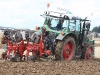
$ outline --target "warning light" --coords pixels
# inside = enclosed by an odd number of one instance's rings
[[[50,3],[47,3],[47,7],[50,7]]]

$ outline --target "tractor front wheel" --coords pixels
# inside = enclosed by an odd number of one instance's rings
[[[81,59],[92,59],[94,56],[94,46],[90,45],[92,46],[84,47],[84,49],[82,50]]]
[[[74,38],[70,36],[71,37],[66,37],[64,40],[60,41],[59,40],[56,46],[55,53],[55,59],[58,60],[70,60],[74,58],[76,48],[76,44]]]

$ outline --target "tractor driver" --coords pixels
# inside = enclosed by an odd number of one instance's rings
[[[59,31],[60,30],[62,29],[63,24],[64,20],[59,20],[59,21],[56,27],[55,26],[55,30]]]

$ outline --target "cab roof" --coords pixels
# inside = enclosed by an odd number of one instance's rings
[[[43,15],[40,16],[46,17],[59,18],[67,20],[74,20],[87,21],[91,21],[89,20],[80,18],[80,17],[72,15],[73,14],[68,14],[62,13],[51,11],[45,11]]]

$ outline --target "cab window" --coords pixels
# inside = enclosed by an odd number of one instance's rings
[[[68,27],[68,20],[66,20],[63,22],[63,26],[61,27],[65,28]]]
[[[76,30],[75,27],[76,23],[75,20],[70,20],[69,27],[70,31],[75,31]]]
[[[56,27],[56,25],[57,25],[59,20],[57,19],[52,19],[51,22],[51,27]]]
[[[76,20],[76,31],[80,31],[80,21],[78,20]]]

